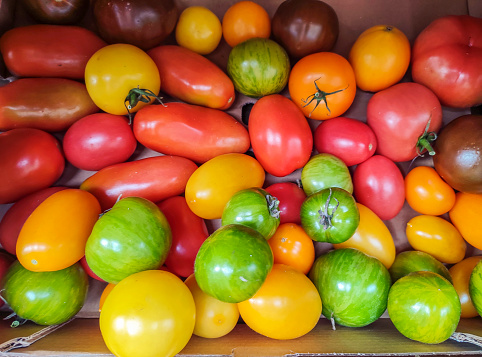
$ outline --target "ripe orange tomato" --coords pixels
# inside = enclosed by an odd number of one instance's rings
[[[330,119],[341,115],[352,105],[356,92],[356,83],[354,71],[349,62],[343,57],[335,53],[329,52],[318,52],[304,57],[295,64],[292,69],[289,77],[288,84],[290,97],[301,109],[306,116],[312,119],[321,120]]]
[[[260,38],[269,38],[271,33],[271,21],[268,13],[262,6],[252,1],[247,0],[243,1],[240,1],[232,5],[225,13],[222,20],[222,33],[227,44],[233,47],[242,42],[251,38],[259,37]]]
[[[357,86],[364,91],[376,92],[387,88],[401,80],[407,71],[410,61],[410,56],[411,52],[409,40],[404,33],[395,27],[384,25],[378,25],[370,28],[361,33],[351,48],[349,55],[349,60],[355,73]]]
[[[482,250],[482,194],[474,194],[459,192],[456,195],[455,203],[453,207],[448,213],[453,224],[459,231],[464,239],[470,244],[476,248]]]
[[[405,177],[405,189],[406,199],[411,208],[420,214],[424,214],[438,216],[448,212],[453,206],[455,202],[455,192],[453,188],[445,182],[435,170],[431,167],[424,166],[420,166],[412,169]]]
[[[461,317],[466,318],[477,317],[479,315],[473,304],[469,291],[469,282],[471,274],[473,270],[479,261],[482,260],[482,256],[473,256],[467,258],[452,266],[449,270],[453,281],[453,285],[457,292],[461,303]]]

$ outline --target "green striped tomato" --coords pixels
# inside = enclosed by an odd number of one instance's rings
[[[478,313],[482,316],[482,262],[479,262],[472,271],[469,282],[469,293],[473,303]]]

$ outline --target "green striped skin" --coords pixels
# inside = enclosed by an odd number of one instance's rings
[[[273,255],[269,245],[262,235],[253,229],[242,225],[232,224],[221,227],[208,237],[200,248],[196,257],[194,269],[196,280],[202,291],[222,301],[230,303],[237,303],[251,298],[258,290],[264,282],[273,265]]]
[[[40,325],[53,325],[62,323],[68,320],[78,313],[84,304],[88,288],[88,277],[79,262],[67,268],[61,270],[49,272],[33,272],[26,269],[17,261],[12,264],[3,280],[4,283],[2,295],[8,304],[18,317],[32,321]]]
[[[431,271],[440,275],[452,283],[452,278],[446,266],[431,255],[425,252],[419,251],[405,251],[398,254],[389,270],[393,282],[412,272],[419,271]]]
[[[418,271],[406,275],[393,284],[389,292],[388,305],[388,313],[394,325],[401,334],[410,339],[424,343],[433,344],[444,342],[455,332],[461,315],[461,305],[457,292],[450,282],[436,273],[427,271]]]
[[[134,273],[146,270],[157,269],[163,264],[167,257],[172,243],[172,234],[167,219],[157,206],[149,200],[138,197],[128,197],[120,200],[96,222],[86,244],[86,250],[85,254],[87,263],[94,273],[107,282],[112,283],[117,283],[124,278]]]
[[[469,293],[471,297],[473,304],[480,316],[482,316],[482,261],[476,265],[471,274],[469,282]]]
[[[324,316],[338,324],[350,327],[360,327],[368,325],[378,319],[386,311],[388,293],[391,283],[389,272],[378,259],[371,257],[360,251],[352,248],[343,248],[324,253],[317,258],[309,274],[319,293],[322,300],[322,312]]]
[[[237,91],[247,96],[257,98],[271,94],[275,94],[281,92],[285,87],[288,81],[290,69],[290,63],[289,58],[286,52],[279,44],[272,40],[261,38],[252,38],[241,43],[232,48],[228,58],[227,71]]]

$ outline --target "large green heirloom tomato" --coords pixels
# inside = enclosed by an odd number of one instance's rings
[[[254,187],[239,191],[233,195],[224,208],[222,216],[222,225],[235,224],[241,224],[253,228],[263,235],[267,239],[271,238],[280,224],[280,219],[279,202],[277,198],[272,196],[262,188]]]
[[[107,282],[116,283],[130,275],[141,271],[159,268],[167,258],[172,242],[172,233],[167,219],[157,206],[149,200],[138,197],[127,197],[120,200],[108,211],[101,216],[94,226],[92,232],[87,241],[85,254],[88,265],[96,275]]]
[[[315,262],[309,274],[310,278],[317,288],[322,300],[322,313],[334,323],[350,327],[360,327],[368,325],[378,319],[386,311],[388,295],[391,283],[390,274],[384,265],[377,259],[369,256],[355,248],[342,248],[320,255]]]
[[[229,224],[218,229],[206,239],[200,248],[196,257],[194,269],[196,280],[202,291],[224,302],[236,303],[252,298],[264,282],[273,265],[274,258],[270,246],[264,237],[257,231],[249,227],[237,224]]]
[[[482,264],[480,261],[474,268],[470,276],[469,285],[469,293],[473,304],[479,315],[482,316]]]
[[[2,295],[10,307],[18,317],[32,321],[40,325],[53,325],[65,322],[78,313],[84,304],[89,284],[87,275],[78,262],[67,268],[60,270],[48,272],[35,272],[28,270],[21,265],[19,261],[15,261],[10,267],[2,282],[3,287]]]

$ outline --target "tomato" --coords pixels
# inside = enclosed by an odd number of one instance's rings
[[[458,294],[461,305],[461,318],[470,318],[479,316],[479,315],[472,302],[469,289],[469,283],[471,274],[478,262],[482,260],[482,256],[474,256],[466,258],[453,266],[448,270],[453,280],[453,284]]]
[[[430,146],[442,124],[442,109],[440,103],[434,93],[422,85],[410,82],[396,84],[376,93],[369,99],[367,107],[367,123],[375,133],[378,145],[376,153],[383,155],[396,162],[409,161],[427,151],[433,156],[433,150]]]
[[[88,9],[89,5],[89,0],[81,0],[59,1],[53,0],[49,1],[37,0],[23,0],[21,3],[25,10],[37,21],[42,23],[67,25],[76,23],[82,20]]]
[[[307,163],[311,156],[313,145],[313,138],[310,126],[300,109],[289,99],[279,94],[273,94],[262,97],[255,103],[250,112],[248,125],[252,148],[255,156],[260,163],[267,172],[275,176],[285,176],[302,167]]]
[[[0,50],[7,69],[13,74],[20,77],[57,77],[83,80],[86,64],[90,57],[98,50],[105,46],[105,42],[90,30],[76,26],[67,26],[42,24],[15,27],[3,34],[0,39]]]
[[[405,178],[405,190],[407,203],[418,213],[438,216],[448,212],[453,206],[455,202],[455,192],[439,175],[432,167],[424,166],[418,166],[409,171]]]
[[[172,245],[168,255],[164,263],[169,270],[175,274],[182,277],[187,277],[194,272],[194,261],[199,248],[209,235],[205,221],[201,218],[195,215],[189,208],[184,197],[180,196],[175,196],[158,203],[157,205],[165,216],[169,224],[172,235]]]
[[[482,104],[482,74],[480,70],[480,64],[482,60],[482,45],[480,41],[482,37],[482,18],[466,15],[450,15],[435,19],[424,29],[420,32],[413,43],[412,56],[412,77],[414,81],[431,88],[445,106],[465,108]]]
[[[270,185],[264,189],[279,200],[279,204],[278,209],[280,213],[280,223],[292,223],[301,224],[300,210],[302,204],[306,197],[306,195],[302,188],[297,184],[292,182],[279,182]]]
[[[482,287],[482,264],[479,260],[472,272],[470,276],[469,283],[469,293],[471,297],[474,306],[478,313],[478,314],[482,316],[482,293],[481,295]]]
[[[222,34],[224,39],[229,46],[234,47],[240,43],[252,38],[269,38],[271,33],[271,22],[269,14],[264,7],[253,1],[243,0],[235,3],[228,8],[222,19]]]
[[[0,281],[1,283],[3,279],[7,272],[9,268],[16,260],[14,256],[9,254],[2,251],[0,251]],[[0,298],[0,308],[2,308],[5,304],[4,300]],[[2,287],[3,289],[3,284]]]
[[[309,272],[315,259],[315,250],[313,241],[306,233],[301,226],[294,223],[283,223],[278,228],[273,236],[268,241],[273,253],[274,261],[275,264],[285,264],[305,274]]]
[[[365,123],[359,120],[345,117],[338,117],[331,120],[324,121],[316,127],[313,135],[315,148],[320,153],[328,153],[336,156],[342,160],[348,166],[356,165],[366,160],[375,154],[377,143],[375,134],[371,128]]]
[[[29,270],[39,272],[60,270],[70,266],[81,259],[84,255],[85,244],[101,212],[100,205],[93,195],[85,191],[77,189],[65,189],[51,195],[47,198],[32,212],[23,225],[19,235],[16,247],[16,255],[21,264]]]
[[[332,52],[318,52],[306,56],[299,60],[293,67],[289,76],[288,86],[291,99],[303,111],[304,115],[312,119],[319,120],[331,119],[341,115],[352,105],[356,92],[356,84],[354,72],[349,62],[342,56]]]
[[[261,287],[251,299],[238,303],[240,315],[245,323],[256,332],[270,338],[282,340],[294,339],[307,334],[315,327],[319,320],[322,309],[322,301],[315,286],[306,275],[291,267],[281,264],[275,264]]]
[[[411,47],[408,39],[404,33],[394,26],[380,25],[376,25],[362,32],[352,46],[349,53],[349,61],[352,66],[355,73],[356,81],[358,87],[365,91],[377,92],[387,88],[399,82],[404,76],[410,64]]]
[[[189,178],[197,170],[197,165],[189,159],[175,156],[155,156],[133,161],[107,166],[86,179],[81,183],[80,188],[94,194],[99,201],[103,210],[110,209],[122,194],[122,197],[135,196],[142,197],[157,202],[169,197],[183,193]]]
[[[109,350],[117,356],[125,357],[166,356],[174,356],[182,350],[191,338],[195,323],[195,316],[196,310],[192,295],[186,285],[177,277],[173,274],[165,271],[151,270],[131,275],[116,285],[108,295],[102,308],[99,321],[101,333],[104,341]]]
[[[152,105],[142,108],[135,116],[133,128],[136,139],[145,146],[151,149],[164,154],[181,156],[199,163],[203,163],[219,155],[230,153],[245,153],[250,147],[250,139],[247,129],[231,115],[218,109],[208,108],[201,106],[178,102],[161,105]]]
[[[205,338],[218,338],[226,335],[234,329],[239,319],[239,310],[237,304],[223,302],[207,294],[200,289],[196,281],[194,274],[191,274],[184,282],[192,293],[196,308],[196,321],[193,333],[194,335]]]
[[[63,138],[63,150],[66,158],[71,164],[80,169],[90,171],[97,171],[107,166],[127,161],[134,152],[137,146],[137,141],[125,117],[104,113],[98,113],[86,116],[74,123],[66,132]]]
[[[122,115],[133,113],[153,101],[160,91],[160,81],[159,72],[155,63],[144,50],[132,45],[119,43],[106,46],[94,53],[87,62],[85,69],[85,81],[88,92],[95,104],[104,111],[111,114]],[[140,89],[143,93],[131,92],[132,89]]]
[[[115,286],[117,284],[110,283],[108,284],[107,284],[102,292],[102,293],[99,300],[99,312],[101,312],[102,308],[107,297]]]
[[[65,159],[60,149],[60,145],[56,138],[50,134],[38,129],[28,128],[19,128],[0,133],[0,151],[2,154],[0,157],[0,190],[0,204],[11,203],[27,195],[50,186],[62,175],[65,165]]]
[[[24,127],[35,128],[51,132],[67,130],[74,122],[87,115],[97,112],[99,109],[90,98],[85,85],[73,80],[61,78],[21,78],[0,87],[0,130],[7,130]]]
[[[381,155],[375,155],[357,166],[353,174],[354,195],[357,201],[369,208],[383,220],[389,220],[395,217],[402,210],[405,200],[405,187],[403,175],[397,165],[389,159]]]
[[[480,218],[482,214],[482,194],[474,194],[458,192],[456,196],[455,204],[449,212],[450,219],[453,224],[458,230],[464,239],[470,244],[476,248],[482,250],[482,222]]]
[[[431,255],[443,263],[452,264],[458,263],[465,257],[466,249],[466,243],[459,232],[454,225],[443,218],[435,216],[425,215],[420,215],[408,220],[406,227],[406,233],[408,241],[413,249],[425,252]]]
[[[228,109],[233,103],[235,99],[235,93],[234,86],[231,80],[224,71],[213,62],[207,58],[195,52],[181,46],[169,45],[164,45],[155,47],[147,52],[157,65],[159,72],[162,85],[161,91],[173,97],[189,103],[223,110]]]
[[[192,173],[187,182],[185,189],[185,195],[187,203],[191,210],[198,216],[205,219],[217,219],[221,218],[224,207],[233,194],[245,188],[258,187],[262,187],[265,179],[265,172],[257,160],[245,154],[233,153],[217,156],[202,165]]]
[[[105,282],[104,280],[95,274],[89,266],[84,255],[79,262],[84,270],[88,275],[94,279],[104,282]]]
[[[354,248],[359,250],[370,256],[374,257],[380,260],[388,270],[391,267],[396,257],[396,247],[391,232],[382,220],[369,208],[359,203],[356,203],[360,217],[359,224],[353,235],[345,242],[334,244],[334,249],[349,248]]]
[[[274,39],[284,47],[291,57],[298,59],[317,52],[331,51],[333,48],[338,38],[339,28],[338,16],[332,7],[323,1],[313,0],[288,0],[281,3],[276,10],[272,19],[272,31]]]
[[[221,22],[214,12],[203,6],[189,6],[183,10],[179,17],[175,31],[176,40],[179,45],[202,55],[207,55],[214,51],[217,47],[222,37],[222,27]]]

